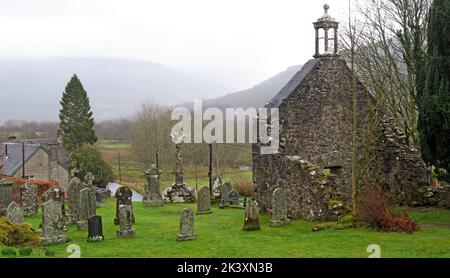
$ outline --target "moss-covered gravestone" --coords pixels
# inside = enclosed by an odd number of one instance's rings
[[[256,203],[254,200],[250,199],[246,204],[245,213],[244,225],[243,230],[248,231],[253,231],[260,230],[259,213],[259,208],[258,208]]]
[[[194,211],[190,208],[185,208],[182,213],[180,219],[180,231],[178,235],[177,236],[177,241],[184,241],[193,240],[197,237],[196,236],[194,232]]]
[[[13,201],[14,202],[11,202],[7,208],[6,213],[6,217],[12,222],[16,224],[22,224],[24,221],[24,213],[20,205]]]
[[[129,206],[131,207],[132,217],[132,223],[135,223],[135,219],[132,207],[132,194],[133,196],[132,190],[127,187],[119,187],[116,192],[115,194],[116,202],[116,216],[114,220],[114,225],[119,225],[119,210],[120,206],[124,205]]]
[[[43,204],[42,229],[42,238],[41,240],[43,245],[49,245],[69,242],[70,238],[64,234],[64,227],[63,214],[62,210],[61,203],[52,199],[50,199]]]
[[[119,208],[119,229],[116,233],[117,237],[124,238],[134,237],[135,235],[135,231],[132,227],[133,219],[133,215],[132,206],[130,205],[120,205]]]
[[[221,186],[220,201],[219,209],[220,208],[225,208],[230,206],[230,202],[229,195],[231,193],[232,189],[231,185],[228,181]]]
[[[0,182],[0,216],[5,216],[6,214],[6,210],[9,204],[13,201],[12,194],[12,188],[13,182],[5,179],[1,179]]]
[[[80,191],[82,188],[82,184],[81,180],[77,177],[75,177],[71,179],[71,180],[68,187],[68,208],[69,210],[68,221],[70,224],[74,224],[78,222],[79,220],[79,203]]]
[[[164,201],[162,195],[160,191],[160,185],[159,180],[161,172],[157,169],[155,165],[152,165],[150,169],[145,172],[145,175],[147,183],[144,186],[145,192],[143,200],[143,205],[149,207],[157,207],[164,206]]]
[[[27,183],[20,185],[20,192],[21,206],[24,212],[24,215],[27,216],[36,215],[38,212],[38,190],[37,185]]]
[[[269,226],[273,227],[277,227],[285,225],[287,225],[290,221],[287,216],[287,210],[288,212],[287,203],[287,199],[285,191],[281,188],[276,188],[273,193],[272,204],[272,218],[270,221]]]
[[[198,193],[197,210],[197,215],[210,214],[212,213],[211,206],[211,199],[209,187],[205,186],[201,188]]]

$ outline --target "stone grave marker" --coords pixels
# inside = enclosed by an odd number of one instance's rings
[[[25,184],[20,185],[20,192],[21,206],[24,212],[24,216],[29,216],[36,215],[38,212],[38,189],[37,185],[32,184],[28,183],[23,183]]]
[[[209,187],[205,186],[199,190],[198,195],[197,211],[197,215],[210,214],[212,213],[211,206],[211,199]]]
[[[116,202],[116,216],[114,220],[114,225],[119,225],[119,207],[122,205],[126,205],[131,207],[132,213],[132,223],[135,223],[135,219],[134,214],[132,208],[132,194],[133,196],[132,190],[127,187],[122,187],[118,188],[115,194]]]
[[[124,238],[134,237],[135,235],[135,231],[132,227],[133,219],[132,220],[133,216],[132,206],[130,205],[120,205],[119,208],[119,229],[116,233],[117,237]]]
[[[258,209],[256,202],[251,199],[247,201],[247,204],[245,208],[245,214],[244,225],[243,230],[248,231],[253,231],[260,230],[259,215],[259,207]]]
[[[13,201],[14,202],[11,202],[7,208],[6,213],[6,218],[7,218],[12,222],[18,224],[22,224],[24,221],[24,213],[20,205]]]
[[[69,242],[71,239],[64,234],[64,223],[61,202],[50,199],[43,204],[42,229],[42,245],[49,245]]]
[[[197,237],[196,236],[194,232],[194,213],[192,209],[190,208],[185,208],[182,213],[180,219],[180,232],[177,236],[177,241],[184,241],[193,240]]]
[[[0,216],[5,216],[6,214],[6,210],[9,204],[13,201],[12,194],[12,187],[14,183],[13,182],[6,179],[1,179],[0,182]]]
[[[69,211],[68,220],[69,224],[76,224],[79,219],[79,207],[80,191],[83,187],[81,180],[77,177],[74,177],[70,182],[68,188],[68,207]]]
[[[90,242],[102,241],[104,238],[102,226],[102,220],[101,216],[94,216],[88,219],[88,236],[87,241]]]
[[[229,195],[232,190],[231,184],[228,182],[227,182],[223,184],[221,188],[221,198],[219,206],[219,208],[225,208],[230,206],[230,204]]]
[[[150,207],[159,207],[164,205],[164,201],[162,195],[160,191],[160,176],[161,172],[157,169],[155,165],[151,165],[151,168],[145,172],[146,180],[147,182],[144,187],[145,193],[143,199],[143,205]]]
[[[287,198],[284,189],[280,188],[276,188],[273,193],[272,204],[272,218],[270,221],[269,226],[272,227],[277,227],[285,225],[289,223],[290,221],[287,216],[287,210],[288,212],[287,203]]]

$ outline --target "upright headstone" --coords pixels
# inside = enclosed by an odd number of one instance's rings
[[[6,179],[1,179],[0,182],[0,216],[5,216],[6,214],[6,210],[9,204],[13,201],[12,194],[12,187],[14,183],[13,182]]]
[[[77,226],[77,230],[80,231],[84,231],[88,229],[89,209],[89,200],[90,190],[88,187],[84,187],[86,188],[81,189],[79,193],[78,217]]]
[[[61,203],[52,199],[50,199],[43,204],[42,229],[42,245],[48,245],[68,242],[71,239],[64,234],[64,224]]]
[[[177,236],[177,240],[180,241],[195,240],[196,236],[194,232],[194,213],[192,209],[190,208],[185,208],[182,213],[180,219],[180,232]]]
[[[20,186],[20,193],[21,205],[24,212],[24,215],[27,216],[36,215],[38,212],[38,189],[37,185],[32,184],[28,183],[25,183]]]
[[[12,222],[18,224],[22,224],[24,221],[24,213],[20,205],[13,201],[14,202],[11,202],[7,208],[6,213],[6,218],[7,218]]]
[[[259,210],[255,201],[251,199],[249,201],[248,199],[245,209],[245,214],[244,225],[243,230],[248,231],[253,231],[260,230],[259,215]]]
[[[133,214],[132,205],[132,194],[133,196],[132,190],[127,187],[122,187],[118,188],[115,194],[116,202],[116,216],[114,220],[114,225],[119,225],[119,207],[122,205],[130,206],[131,207],[132,215],[132,223],[135,223],[134,212]]]
[[[220,177],[218,176],[216,176],[213,181],[213,198],[216,199],[220,199],[221,193],[222,181]]]
[[[67,229],[67,217],[65,212],[65,208],[64,191],[61,187],[57,186],[52,186],[44,193],[42,198],[44,203],[50,200],[52,200],[59,204],[61,208],[61,212],[62,216],[59,220],[60,221],[64,231],[68,230]]]
[[[102,218],[99,216],[94,216],[88,219],[88,236],[87,241],[90,242],[94,242],[103,240],[104,238],[102,226]]]
[[[76,224],[79,219],[79,214],[80,190],[81,190],[83,186],[81,180],[77,177],[75,177],[71,179],[71,180],[68,187],[68,210],[69,208],[68,222],[71,224]]]
[[[145,172],[146,180],[147,182],[144,188],[145,190],[145,194],[143,198],[143,205],[145,206],[152,207],[156,207],[163,206],[164,204],[163,198],[160,191],[160,176],[161,172],[157,169],[155,165],[151,165],[151,168]]]
[[[93,183],[95,180],[95,179],[94,175],[90,172],[88,172],[84,178],[84,181],[89,189],[90,189],[89,194],[89,200],[88,198],[89,205],[88,207],[89,211],[89,217],[96,215],[97,201],[96,191],[95,187]]]
[[[120,205],[119,208],[119,229],[116,234],[117,234],[117,237],[124,238],[132,237],[135,236],[135,232],[133,228],[132,227],[132,221],[133,215],[132,206],[130,205]]]
[[[221,198],[219,206],[219,208],[225,208],[230,206],[230,204],[229,195],[232,190],[231,184],[228,182],[227,182],[223,184],[221,188]]]
[[[199,215],[207,214],[211,214],[212,213],[211,206],[211,199],[209,187],[205,186],[199,190],[198,194],[197,213]]]
[[[240,207],[241,205],[239,200],[240,196],[240,195],[237,191],[233,190],[228,194],[228,197],[229,205],[232,206]]]
[[[287,199],[285,191],[281,188],[276,188],[273,193],[272,204],[272,218],[269,224],[269,226],[273,227],[277,227],[285,225],[289,223],[289,220],[287,216],[287,210],[288,212],[287,203]]]

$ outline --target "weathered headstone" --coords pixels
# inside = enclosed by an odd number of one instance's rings
[[[68,205],[69,213],[68,218],[69,216],[68,222],[71,224],[76,224],[79,219],[79,202],[80,197],[79,193],[83,186],[81,181],[78,177],[74,177],[70,182],[68,188]]]
[[[194,213],[192,209],[190,208],[185,208],[182,213],[180,219],[180,232],[177,236],[177,240],[180,241],[195,240],[196,236],[194,232]]]
[[[229,195],[232,190],[231,184],[228,182],[227,182],[223,184],[221,188],[221,198],[219,206],[219,208],[225,208],[230,206],[230,204]]]
[[[25,184],[20,185],[20,193],[21,205],[24,212],[24,215],[27,216],[36,215],[38,212],[38,189],[37,185],[32,184],[28,183],[23,183]]]
[[[213,180],[213,200],[220,199],[221,193],[222,181],[220,177],[218,176],[216,176]]]
[[[7,218],[12,222],[18,224],[20,224],[24,222],[24,213],[20,205],[13,201],[14,202],[11,202],[7,208],[6,213],[6,218]]]
[[[135,219],[134,214],[132,208],[132,194],[133,196],[132,190],[127,187],[122,187],[118,188],[115,194],[116,202],[116,216],[114,220],[114,225],[119,225],[119,207],[122,205],[126,205],[131,207],[132,215],[132,223],[135,223]]]
[[[119,231],[116,232],[117,236],[118,237],[122,238],[126,238],[135,236],[135,232],[133,228],[132,227],[132,221],[133,215],[132,206],[130,205],[120,205],[119,208]]]
[[[50,199],[43,204],[42,229],[42,244],[47,245],[70,242],[70,238],[64,234],[64,223],[61,202]]]
[[[228,201],[230,206],[239,206],[240,208],[240,203],[239,199],[240,195],[237,191],[233,190],[228,194]]]
[[[249,199],[245,208],[245,214],[244,225],[243,230],[248,231],[253,231],[260,230],[259,215],[259,208],[258,208],[256,203],[254,200],[250,199],[250,201]]]
[[[86,187],[86,188],[81,189],[79,193],[79,202],[78,209],[79,215],[78,213],[77,230],[80,231],[84,231],[88,229],[89,209],[89,201],[90,189]]]
[[[94,180],[95,182],[95,177],[91,172],[87,172],[87,173],[84,178],[84,183],[85,183],[90,187],[94,186],[93,185]]]
[[[103,240],[104,238],[102,226],[102,218],[99,216],[94,216],[88,219],[88,236],[87,241],[90,242],[94,242]]]
[[[290,221],[287,217],[287,210],[288,212],[287,203],[287,199],[285,191],[281,188],[276,188],[273,193],[272,204],[272,218],[270,221],[269,226],[273,227],[277,227],[285,225],[289,223]]]
[[[211,199],[209,187],[205,186],[201,188],[198,193],[197,214],[200,215],[206,214],[210,214],[212,213],[211,206]]]
[[[6,179],[1,179],[0,182],[0,216],[5,216],[6,214],[6,210],[9,204],[13,201],[12,194],[12,187],[14,183],[13,182]]]
[[[143,198],[143,206],[154,207],[164,206],[164,201],[160,192],[160,176],[161,172],[157,169],[155,165],[152,165],[150,169],[145,172],[146,179],[147,183],[144,187],[145,191],[145,194]]]
[[[42,198],[43,202],[44,203],[50,200],[52,200],[59,204],[61,208],[62,217],[58,220],[60,221],[64,231],[68,230],[67,229],[67,217],[65,212],[65,208],[64,191],[61,187],[57,186],[52,186],[44,193]]]

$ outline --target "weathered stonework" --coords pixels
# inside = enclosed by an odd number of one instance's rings
[[[201,188],[198,193],[197,210],[197,215],[210,214],[212,213],[211,206],[211,199],[209,187],[205,186]]]
[[[120,214],[119,210],[120,206],[130,206],[131,210],[132,223],[135,223],[135,219],[132,207],[132,194],[133,196],[132,190],[127,187],[121,187],[119,188],[118,188],[115,194],[116,202],[116,216],[114,220],[114,225],[119,225]]]
[[[317,58],[309,61],[292,79],[272,101],[267,107],[279,108],[280,136],[280,150],[278,154],[261,155],[260,144],[253,144],[253,178],[255,197],[263,213],[270,213],[272,209],[272,192],[280,186],[286,191],[289,217],[296,219],[300,218],[315,221],[335,221],[341,214],[346,214],[351,203],[352,113],[352,94],[349,86],[352,82],[351,72],[343,59],[335,56]],[[369,147],[372,157],[378,157],[366,175],[371,178],[366,183],[381,183],[387,192],[392,192],[398,203],[410,203],[414,195],[406,191],[416,191],[420,184],[427,181],[426,169],[417,152],[409,150],[404,142],[397,140],[401,136],[392,134],[392,126],[380,118],[379,136]],[[356,82],[358,111],[364,111],[358,114],[358,134],[360,142],[370,142],[364,131],[369,122],[367,108],[373,106],[373,98],[358,79]]]
[[[54,187],[51,187],[43,194],[42,199],[43,203],[45,203],[50,200],[52,200],[56,203],[60,205],[61,209],[61,214],[62,216],[57,220],[61,222],[60,225],[61,225],[63,230],[67,232],[67,216],[65,210],[64,189],[63,191],[62,187],[56,186],[52,186]]]
[[[259,230],[261,229],[259,219],[259,209],[255,201],[251,199],[247,202],[245,209],[245,214],[243,230],[246,231],[254,231]]]
[[[0,180],[0,216],[5,216],[6,214],[6,210],[9,204],[13,201],[12,194],[12,190],[13,182],[10,181],[5,179],[1,179],[3,180]]]
[[[124,238],[134,237],[135,235],[135,231],[132,227],[133,221],[133,215],[132,206],[130,205],[120,205],[119,208],[119,229],[116,233],[117,237]]]
[[[42,229],[42,244],[47,245],[70,242],[70,238],[64,234],[64,217],[62,211],[61,202],[50,199],[43,204]]]
[[[12,222],[18,224],[22,224],[24,221],[24,213],[20,205],[13,201],[14,202],[11,202],[7,208],[6,213],[6,218],[7,218]]]
[[[180,219],[180,231],[178,235],[177,236],[177,241],[183,241],[194,240],[196,237],[194,230],[194,213],[192,209],[190,208],[185,208],[182,213]]]
[[[272,218],[270,221],[269,226],[273,227],[277,227],[285,225],[289,223],[290,221],[287,216],[287,197],[285,192],[283,188],[278,188],[273,191],[272,207]]]
[[[79,219],[79,214],[80,190],[85,186],[78,177],[74,177],[70,182],[68,188],[68,211],[69,209],[68,222],[70,224],[75,224]]]
[[[88,219],[88,236],[87,241],[90,242],[95,242],[104,240],[104,238],[102,226],[102,218],[99,216],[94,216]]]
[[[147,207],[159,207],[164,205],[164,201],[162,197],[162,195],[160,191],[160,183],[159,181],[161,172],[157,169],[155,165],[152,165],[151,169],[147,170],[145,173],[147,184],[144,186],[145,192],[143,199],[143,205]]]
[[[27,183],[20,185],[20,192],[21,206],[24,212],[25,217],[26,216],[30,216],[35,215],[38,213],[38,187],[35,185]]]

